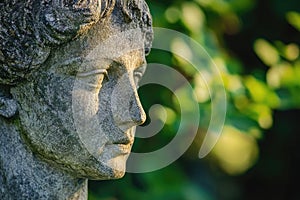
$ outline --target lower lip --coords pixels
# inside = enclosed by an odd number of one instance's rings
[[[110,145],[106,145],[110,150],[118,154],[124,155],[129,154],[131,149],[130,145],[126,144],[128,145],[122,144],[108,144]]]

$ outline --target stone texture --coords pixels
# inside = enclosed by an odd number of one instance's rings
[[[134,137],[135,127],[145,121],[145,114],[139,100],[137,89],[138,82],[145,70],[145,55],[150,51],[152,39],[151,17],[146,3],[141,0],[89,0],[76,1],[54,0],[5,0],[0,2],[0,164],[0,199],[87,199],[87,179],[99,180],[120,178],[124,175],[127,158],[130,152]]]

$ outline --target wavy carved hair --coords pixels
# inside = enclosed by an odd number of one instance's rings
[[[0,0],[0,84],[13,86],[22,81],[27,77],[30,72],[36,69],[46,61],[52,49],[60,45],[73,39],[102,19],[110,15],[115,6],[121,7],[127,22],[133,19],[131,17],[137,17],[141,28],[152,37],[152,23],[148,8],[144,0]]]

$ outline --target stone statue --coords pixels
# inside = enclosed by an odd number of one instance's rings
[[[0,0],[0,167],[0,200],[15,199],[87,199],[87,179],[99,180],[120,178],[124,175],[126,162],[133,142],[135,127],[145,122],[145,115],[137,93],[137,84],[145,70],[145,56],[150,51],[152,39],[151,17],[146,3],[142,0]]]

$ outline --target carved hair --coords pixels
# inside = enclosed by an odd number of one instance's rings
[[[37,69],[48,57],[52,49],[60,45],[73,39],[79,35],[85,30],[89,29],[95,23],[111,14],[115,6],[121,7],[123,11],[126,23],[137,17],[139,22],[140,26],[148,36],[149,44],[152,38],[151,25],[151,19],[148,8],[144,0],[0,0],[0,84],[7,85],[14,85],[24,80],[32,70]],[[149,48],[151,44],[145,45]]]

